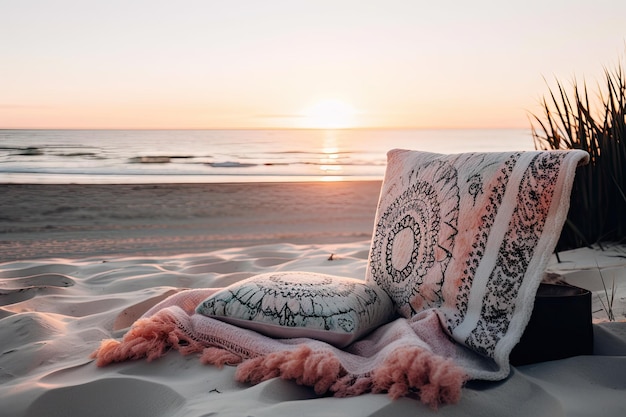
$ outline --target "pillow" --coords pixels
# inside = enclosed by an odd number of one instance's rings
[[[254,276],[229,286],[212,295],[200,303],[196,309],[197,313],[276,338],[294,338],[305,337],[324,341],[339,347],[344,347],[368,333],[377,327],[388,322],[393,316],[394,310],[391,300],[383,290],[369,286],[360,280],[316,273],[300,272],[274,272]]]
[[[388,293],[402,316],[411,317],[426,309],[437,308],[448,330],[464,342],[472,337],[487,340],[495,328],[506,329],[523,300],[531,300],[555,245],[566,216],[575,168],[589,157],[584,151],[545,151],[442,154],[396,149],[388,152],[388,161],[377,210],[365,282],[383,289]],[[472,336],[468,334],[479,326]]]

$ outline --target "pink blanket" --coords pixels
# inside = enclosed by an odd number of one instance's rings
[[[387,392],[394,398],[413,394],[434,408],[438,404],[458,401],[466,374],[453,360],[457,346],[446,337],[434,311],[426,312],[409,320],[400,318],[382,327],[342,350],[323,342],[310,339],[275,339],[194,313],[197,304],[219,289],[184,290],[170,297],[154,307],[135,323],[121,341],[111,339],[103,341],[98,351],[94,353],[99,367],[112,362],[144,358],[151,361],[174,349],[183,354],[200,353],[202,363],[217,365],[238,365],[236,376],[239,382],[257,383],[275,377],[294,380],[298,383],[313,387],[318,394],[332,393],[336,396],[350,396],[370,392]],[[423,340],[437,341],[429,346]]]

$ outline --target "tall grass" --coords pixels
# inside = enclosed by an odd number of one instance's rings
[[[621,64],[614,71],[604,70],[604,84],[599,82],[595,96],[590,96],[586,82],[580,84],[574,79],[570,89],[558,81],[555,89],[549,89],[549,94],[543,98],[542,105],[543,114],[539,116],[531,114],[532,133],[536,149],[581,149],[590,153],[590,164],[578,168],[572,191],[570,211],[556,250],[566,250],[603,242],[622,242],[626,237],[626,78]]]
[[[616,288],[615,285],[615,278],[613,278],[610,295],[600,268],[598,264],[600,276],[604,291],[604,295],[606,299],[606,304],[600,295],[598,295],[601,304],[603,309],[607,315],[608,320],[612,322],[615,321],[615,314],[613,306],[614,306]]]

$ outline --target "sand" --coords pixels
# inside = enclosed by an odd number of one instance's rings
[[[405,398],[394,401],[384,394],[369,394],[351,398],[319,397],[310,389],[288,381],[273,379],[254,386],[234,382],[234,367],[217,368],[200,364],[196,357],[183,357],[174,351],[154,362],[134,361],[98,368],[88,356],[104,337],[121,337],[133,322],[152,305],[181,288],[221,287],[258,273],[280,270],[304,270],[364,279],[379,182],[309,184],[253,184],[81,186],[1,185],[0,215],[0,416],[292,416],[398,416],[434,415],[433,411],[415,399]],[[615,280],[617,290],[613,307],[618,322],[609,322],[599,300],[594,302],[594,354],[512,368],[510,378],[499,382],[471,381],[465,386],[460,403],[441,407],[436,414],[444,416],[539,416],[622,416],[626,414],[626,253],[624,246],[612,246],[603,251],[589,248],[560,253],[560,264],[554,256],[548,269],[565,281],[592,290],[596,301],[606,296],[599,275],[610,285]]]
[[[370,239],[380,187],[380,181],[366,182],[270,183],[123,185],[0,185],[0,261],[47,257],[125,255],[174,255],[184,253],[201,253],[217,249],[273,243],[334,243]]]

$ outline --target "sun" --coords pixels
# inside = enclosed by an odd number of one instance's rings
[[[343,101],[334,99],[320,100],[308,108],[303,113],[303,127],[321,129],[335,129],[350,128],[355,126],[355,122],[356,110],[350,105]]]

